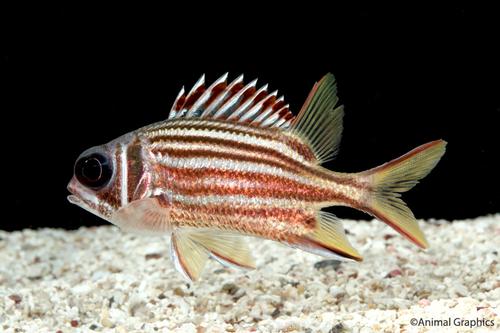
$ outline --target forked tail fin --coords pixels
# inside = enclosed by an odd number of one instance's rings
[[[362,173],[363,176],[367,176],[372,185],[371,193],[367,200],[365,210],[376,217],[389,225],[417,245],[423,248],[427,248],[428,244],[411,210],[400,197],[402,193],[411,189],[434,168],[442,156],[445,152],[446,142],[442,140],[438,140],[427,143],[416,148],[404,155],[380,166]]]

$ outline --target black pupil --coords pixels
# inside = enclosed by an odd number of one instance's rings
[[[98,181],[102,175],[102,166],[99,160],[93,157],[87,159],[83,162],[82,171],[82,173],[83,177],[84,177],[90,181]]]
[[[79,182],[84,185],[94,189],[98,189],[104,187],[109,181],[111,177],[112,173],[111,167],[109,164],[107,157],[101,154],[95,153],[88,156],[82,157],[76,162],[75,167],[75,175]]]

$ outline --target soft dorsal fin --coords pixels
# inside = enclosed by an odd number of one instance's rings
[[[299,113],[292,124],[292,130],[304,139],[309,143],[317,159],[319,164],[326,162],[334,158],[337,152],[340,143],[343,126],[343,106],[337,106],[338,101],[335,77],[330,73],[322,78],[319,82],[315,84]]]
[[[283,97],[277,98],[277,91],[270,93],[267,91],[268,85],[257,88],[257,80],[254,80],[245,85],[243,81],[243,75],[238,76],[236,79],[229,83],[227,81],[228,74],[226,73],[206,88],[204,75],[198,80],[190,91],[186,94],[183,86],[177,97],[169,114],[168,119],[186,118],[201,118],[227,120],[237,122],[247,123],[259,127],[271,127],[288,128],[293,123],[294,117],[285,103]]]

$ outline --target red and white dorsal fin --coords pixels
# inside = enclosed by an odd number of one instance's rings
[[[295,118],[289,109],[289,104],[285,104],[283,95],[277,99],[277,91],[269,93],[267,84],[257,89],[257,78],[245,85],[242,74],[231,82],[227,82],[227,72],[206,88],[204,75],[197,81],[190,91],[186,94],[183,86],[171,109],[168,119],[187,118],[201,118],[225,120],[249,124],[259,127],[278,127],[284,129],[290,127]]]

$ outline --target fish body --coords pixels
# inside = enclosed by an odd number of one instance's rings
[[[282,99],[267,91],[267,86],[257,89],[255,80],[244,86],[241,76],[228,85],[226,74],[206,89],[203,76],[186,95],[183,88],[173,106],[168,119],[139,129],[101,146],[93,147],[82,154],[75,165],[75,174],[68,187],[72,194],[68,200],[129,231],[148,233],[169,233],[172,237],[171,254],[177,269],[189,280],[197,279],[210,255],[224,264],[245,268],[254,267],[250,252],[241,235],[262,237],[331,258],[361,260],[360,254],[351,246],[339,221],[321,208],[338,205],[351,207],[368,213],[387,223],[419,246],[426,247],[427,243],[412,213],[399,197],[401,192],[409,190],[437,164],[445,149],[445,142],[441,140],[430,142],[385,165],[360,173],[337,173],[320,165],[333,158],[338,150],[342,129],[343,107],[337,105],[335,78],[330,73],[316,84],[298,115],[294,117]]]

